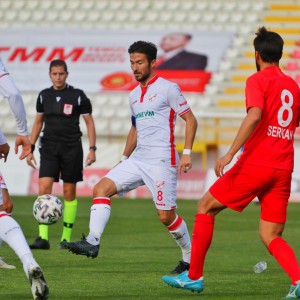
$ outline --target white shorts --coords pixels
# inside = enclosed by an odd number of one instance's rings
[[[145,185],[147,186],[152,194],[154,203],[155,203],[157,209],[164,210],[169,210],[177,208],[176,202],[177,196],[176,190],[177,186],[177,167],[168,166],[163,164],[161,165],[152,165],[133,158],[129,158],[116,166],[107,173],[105,177],[111,179],[116,185],[118,194],[122,196],[126,193],[140,186]]]

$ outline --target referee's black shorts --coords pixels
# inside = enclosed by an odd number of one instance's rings
[[[40,150],[40,163],[39,178],[45,177],[49,177],[54,178],[54,182],[58,182],[60,177],[65,183],[76,183],[83,180],[83,150],[81,140],[79,140],[73,143],[64,143],[47,141],[43,141]]]

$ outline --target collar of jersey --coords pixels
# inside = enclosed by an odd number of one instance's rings
[[[144,96],[147,90],[148,86],[155,82],[159,77],[160,76],[155,75],[147,84],[146,86],[140,86],[142,91],[142,97]]]

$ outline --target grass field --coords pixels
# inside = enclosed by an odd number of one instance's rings
[[[259,206],[252,204],[241,214],[227,210],[221,213],[217,218],[213,243],[207,257],[205,269],[205,291],[200,294],[183,291],[169,287],[161,281],[161,277],[174,267],[180,258],[180,252],[170,235],[158,219],[151,200],[138,200],[112,199],[112,211],[110,220],[102,239],[99,257],[92,259],[74,255],[65,250],[59,250],[59,241],[62,229],[62,221],[50,227],[50,241],[51,247],[50,251],[34,250],[34,256],[43,269],[50,288],[50,299],[87,299],[150,300],[209,299],[228,300],[243,299],[256,300],[260,299],[269,300],[281,299],[287,292],[290,284],[288,278],[260,242],[258,232]],[[32,299],[31,292],[20,262],[12,250],[4,243],[0,252],[7,262],[17,266],[16,270],[0,269],[1,276],[0,287],[0,299]],[[14,197],[14,217],[21,225],[28,242],[31,243],[38,235],[37,224],[32,215],[31,210],[34,197]],[[296,250],[296,255],[300,256],[300,240],[299,236],[300,224],[300,204],[289,204],[289,218],[284,236]],[[89,215],[91,200],[82,198],[79,203],[78,216],[74,230],[73,239],[79,239],[82,232],[88,233]],[[185,218],[191,232],[196,206],[196,201],[179,201],[178,213]],[[253,271],[253,265],[262,260],[268,261],[268,269],[264,272],[256,275]]]

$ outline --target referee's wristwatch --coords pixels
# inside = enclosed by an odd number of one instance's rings
[[[97,149],[97,147],[95,146],[90,146],[89,149],[92,150],[96,151]]]

